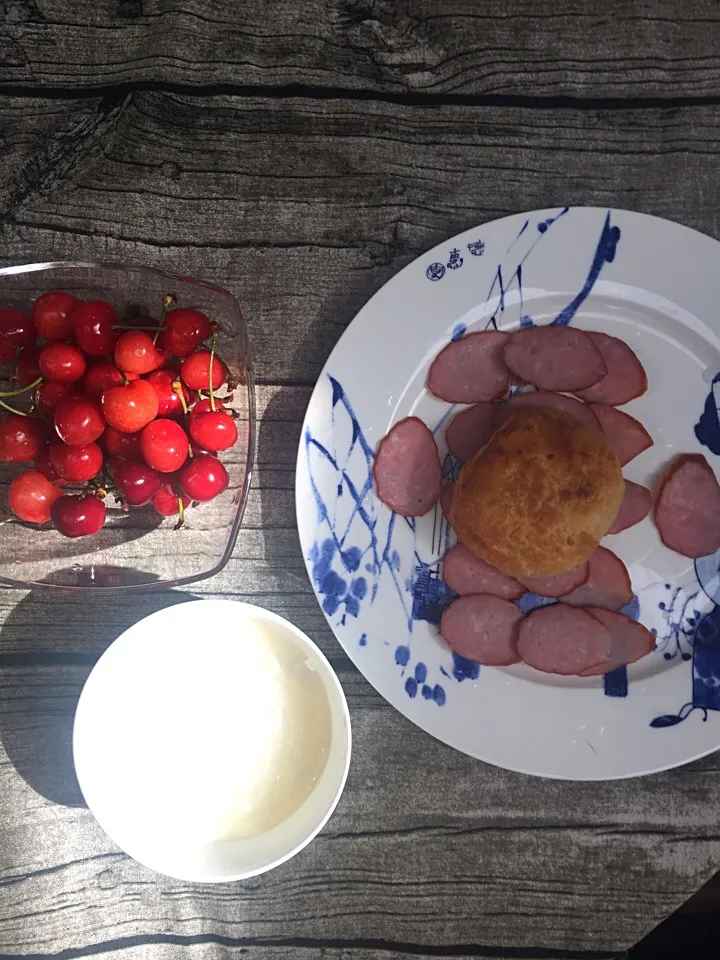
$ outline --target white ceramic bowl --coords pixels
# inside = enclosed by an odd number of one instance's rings
[[[323,828],[339,801],[349,769],[351,742],[349,713],[342,688],[331,666],[315,644],[289,622],[259,607],[227,600],[211,599],[181,603],[154,613],[124,632],[99,659],[84,688],[76,711],[73,746],[77,778],[88,806],[109,837],[135,860],[159,872],[187,881],[222,882],[246,878],[270,870],[296,854]],[[263,732],[274,731],[274,740],[266,743]],[[254,783],[259,792],[249,796],[246,791]],[[285,789],[275,792],[274,783],[281,782]]]

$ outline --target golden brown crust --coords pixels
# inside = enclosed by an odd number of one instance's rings
[[[624,496],[624,483],[618,458],[602,433],[558,409],[541,407],[517,408],[483,450],[461,468],[452,502],[451,522],[460,540],[480,557],[512,577],[538,577],[558,574],[582,565],[611,527]]]

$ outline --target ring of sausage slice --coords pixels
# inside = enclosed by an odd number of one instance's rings
[[[510,337],[508,333],[491,330],[471,333],[447,345],[434,359],[429,369],[427,385],[430,391],[439,398],[452,403],[473,403],[493,400],[503,395],[508,390],[508,371],[503,358],[503,350]]]
[[[469,461],[483,447],[488,443],[496,428],[496,417],[500,404],[489,402],[476,404],[460,412],[453,417],[445,432],[445,437],[449,451],[461,464]]]
[[[482,594],[459,597],[445,610],[441,618],[440,629],[443,637],[454,652],[467,659],[489,666],[504,666],[519,662],[517,647],[518,625],[525,616],[516,604],[492,595]]]
[[[513,333],[504,351],[505,363],[514,374],[541,390],[563,392],[572,392],[592,386],[607,374],[607,368],[599,349],[590,336],[584,331],[565,325],[550,325],[530,328]]]
[[[600,402],[615,406],[622,405],[646,393],[648,382],[646,372],[633,350],[621,339],[599,332],[588,332],[600,351],[607,368],[607,374],[595,384],[585,389],[577,391],[577,395],[587,402]]]
[[[652,633],[640,623],[618,612],[596,607],[588,607],[586,611],[599,620],[611,633],[611,653],[607,663],[589,668],[582,673],[583,676],[594,676],[603,674],[637,661],[648,654],[655,648],[656,642]]]
[[[648,488],[625,479],[625,493],[617,515],[609,531],[610,534],[616,534],[642,521],[650,512],[652,501],[652,494]]]
[[[632,600],[632,589],[630,576],[624,563],[616,554],[600,545],[591,555],[588,561],[589,575],[586,582],[561,598],[563,603],[575,606],[595,606],[618,610]]]
[[[589,577],[589,564],[585,563],[566,572],[552,576],[529,578],[531,577],[520,578],[520,582],[531,592],[539,596],[550,598],[562,598],[577,588],[586,583]]]
[[[516,580],[506,575],[474,554],[463,544],[457,543],[446,554],[443,561],[443,580],[458,595],[487,594],[510,600],[517,599],[526,592],[524,587]]]
[[[637,420],[626,413],[604,403],[591,403],[590,408],[595,414],[608,441],[615,451],[621,466],[625,465],[646,449],[653,446],[654,441],[643,425]]]
[[[694,559],[712,554],[720,548],[720,487],[711,466],[701,454],[679,456],[667,469],[662,479],[655,505],[654,517],[661,539],[666,546],[684,556]]]
[[[408,417],[396,423],[380,442],[377,450],[373,467],[373,474],[378,498],[395,512],[408,517],[421,516],[428,512],[439,499],[442,491],[442,472],[436,443],[429,428],[418,417]]]
[[[609,662],[612,648],[610,631],[597,619],[584,609],[570,607],[560,603],[535,609],[520,625],[518,640],[518,653],[524,662],[542,672],[563,675],[580,675],[585,671],[601,666]]]

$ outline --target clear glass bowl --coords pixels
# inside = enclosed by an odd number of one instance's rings
[[[210,577],[222,569],[231,556],[244,511],[250,483],[255,441],[255,403],[250,351],[246,328],[237,302],[226,290],[206,282],[151,268],[110,263],[57,262],[0,268],[0,307],[11,306],[28,312],[35,297],[50,290],[66,290],[83,299],[106,299],[114,305],[121,323],[143,314],[159,319],[163,295],[175,294],[178,306],[198,308],[221,326],[216,349],[238,382],[230,406],[236,413],[239,438],[234,446],[220,455],[231,479],[227,490],[214,500],[187,508],[184,528],[175,529],[177,517],[161,518],[150,505],[123,511],[111,492],[106,499],[107,521],[101,532],[93,536],[69,540],[47,525],[37,526],[19,521],[7,508],[7,489],[14,476],[33,465],[0,464],[0,583],[15,587],[70,591],[90,590],[113,592],[143,588],[168,588]],[[2,389],[7,389],[9,365],[0,365]]]

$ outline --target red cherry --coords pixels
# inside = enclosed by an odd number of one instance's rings
[[[142,455],[140,444],[140,433],[123,433],[107,425],[103,438],[107,451],[110,455],[124,459],[131,460],[142,460]]]
[[[103,462],[103,454],[97,443],[92,442],[84,446],[70,446],[58,441],[50,446],[48,454],[51,464],[61,478],[68,482],[84,482],[92,479],[100,472]]]
[[[85,396],[61,402],[56,408],[54,416],[54,424],[56,432],[62,441],[70,446],[84,446],[98,439],[102,434],[105,428],[105,421],[101,413],[98,402]]]
[[[168,311],[165,315],[163,322],[163,328],[158,341],[159,346],[169,355],[177,357],[187,357],[199,346],[202,341],[208,339],[213,331],[213,327],[206,315],[195,309],[176,308]]]
[[[114,348],[114,361],[118,368],[124,371],[142,375],[158,368],[165,360],[164,355],[157,349],[149,335],[142,331],[127,331],[120,336]]]
[[[76,384],[61,383],[54,381],[47,380],[38,386],[36,407],[42,413],[49,416],[53,416],[57,404],[68,399],[79,396],[77,389]]]
[[[195,390],[208,390],[210,383],[210,365],[211,355],[208,350],[199,350],[184,360],[181,369],[181,375],[183,380],[188,387]],[[212,386],[215,391],[224,383],[227,377],[227,371],[224,364],[218,357],[214,356],[212,360],[213,381]]]
[[[110,387],[123,385],[127,381],[138,379],[138,374],[128,373],[125,378],[114,364],[105,360],[98,360],[88,368],[83,381],[83,386],[86,393],[98,396],[106,389]]]
[[[227,449],[235,443],[238,437],[238,432],[235,422],[228,413],[221,411],[214,412],[201,412],[189,418],[189,428],[192,439],[201,447],[207,450],[215,452]]]
[[[79,302],[73,309],[70,315],[70,320],[73,333],[78,346],[86,353],[92,356],[107,356],[112,354],[118,334],[113,328],[117,321],[116,313],[110,304],[102,300],[93,300],[85,302]]]
[[[40,296],[34,303],[32,309],[32,319],[39,336],[50,341],[64,340],[70,337],[72,331],[70,319],[70,313],[79,301],[75,296],[63,291],[51,291]]]
[[[87,494],[82,496],[64,495],[58,498],[51,507],[51,515],[54,525],[60,533],[68,537],[80,537],[95,534],[101,529],[105,522],[106,510],[104,502],[92,494]]]
[[[50,518],[51,506],[62,494],[62,490],[58,489],[41,473],[35,470],[29,470],[21,473],[13,479],[8,491],[8,501],[11,511],[20,519],[28,522],[39,523],[47,522]]]
[[[31,319],[28,315],[16,309],[10,308],[0,308],[0,361],[10,362],[14,360],[17,347],[34,345],[37,335]]]
[[[44,451],[47,443],[47,435],[46,426],[41,420],[12,413],[7,413],[0,423],[0,462],[13,462],[20,463],[32,461]]]
[[[116,484],[123,498],[129,506],[139,506],[150,502],[161,486],[161,478],[159,473],[144,463],[136,461],[113,458],[110,463],[112,474]]]
[[[186,405],[190,405],[192,393],[176,378],[172,371],[163,369],[152,372],[144,379],[151,384],[157,393],[159,405],[158,413],[159,417],[171,417],[180,415],[184,412],[180,398],[173,388],[173,383],[178,383],[182,391]]]
[[[20,386],[27,386],[36,381],[41,375],[38,362],[39,358],[39,352],[36,346],[24,346],[19,350],[15,367],[15,379]]]
[[[139,378],[126,385],[108,388],[102,393],[101,404],[102,412],[108,424],[120,432],[131,433],[138,432],[157,416],[159,405],[157,395],[152,385]]]
[[[227,488],[229,481],[228,473],[222,463],[215,457],[205,453],[187,461],[179,472],[178,481],[181,491],[193,500],[202,502],[212,500]]]
[[[34,464],[35,470],[40,473],[52,483],[61,479],[59,475],[51,463],[48,454],[45,453],[35,459]]]
[[[209,412],[213,412],[213,408],[210,399],[201,399],[196,402],[190,411],[190,418],[200,413]],[[224,404],[216,398],[215,400],[215,410],[224,410],[225,408]]]
[[[184,463],[188,456],[189,444],[186,433],[176,421],[165,419],[157,419],[146,426],[142,431],[140,443],[143,457],[147,464],[160,472],[168,473],[177,470]]]
[[[82,353],[77,347],[61,342],[51,342],[42,347],[39,354],[39,364],[40,370],[44,376],[51,380],[62,383],[71,383],[77,381],[84,375],[86,367],[86,360]]]
[[[152,505],[156,512],[163,516],[172,516],[179,514],[179,498],[171,482],[164,482],[152,500]],[[182,495],[182,504],[185,509],[191,504],[191,499],[185,495]]]

